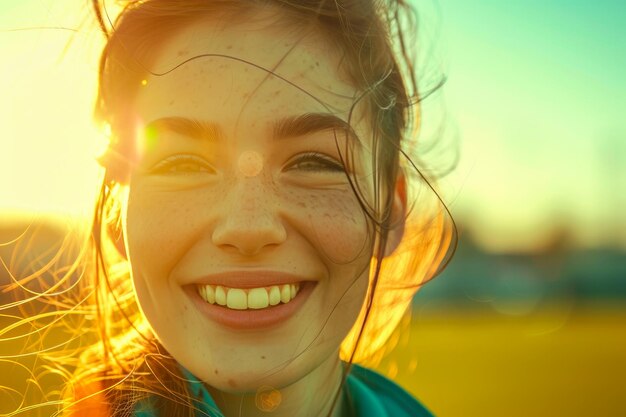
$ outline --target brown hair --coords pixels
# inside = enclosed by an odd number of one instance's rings
[[[97,20],[107,39],[100,63],[98,96],[95,109],[95,119],[110,125],[112,134],[110,148],[101,160],[106,172],[93,221],[94,254],[94,304],[98,319],[99,341],[84,353],[74,379],[76,384],[85,379],[101,380],[113,416],[131,416],[134,402],[150,394],[156,394],[157,407],[163,415],[193,416],[193,408],[185,382],[175,361],[150,333],[149,327],[140,313],[133,296],[121,237],[120,218],[120,202],[127,179],[127,159],[134,151],[128,111],[132,106],[133,95],[145,74],[159,75],[150,70],[150,49],[147,44],[158,44],[179,29],[201,18],[216,13],[241,16],[242,11],[271,5],[280,9],[281,22],[317,29],[342,53],[342,70],[361,94],[355,102],[363,102],[371,124],[376,202],[371,208],[362,196],[358,184],[350,181],[379,243],[371,267],[370,286],[365,304],[355,326],[342,345],[341,355],[349,362],[375,362],[418,288],[439,272],[456,238],[454,226],[447,210],[430,184],[408,155],[414,151],[412,141],[419,125],[419,94],[412,57],[404,36],[405,31],[415,29],[415,13],[405,1],[347,0],[257,0],[245,2],[245,7],[236,0],[159,0],[129,1],[113,23],[103,2],[92,0]],[[391,208],[394,186],[401,171],[405,177],[423,183],[435,197],[436,212],[408,210],[404,219],[393,218]],[[400,246],[392,256],[384,258],[388,232],[400,221],[406,222],[405,235]]]

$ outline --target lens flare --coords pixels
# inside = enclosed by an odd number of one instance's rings
[[[276,410],[282,401],[282,394],[277,390],[269,386],[261,386],[257,391],[255,399],[255,403],[257,408],[265,412],[270,412]]]
[[[263,165],[263,161],[261,156],[258,152],[252,151],[244,151],[240,156],[238,160],[238,168],[240,173],[247,177],[253,177],[258,175],[262,169]]]

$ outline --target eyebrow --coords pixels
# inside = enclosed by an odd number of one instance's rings
[[[353,139],[359,146],[361,144],[359,140],[358,136],[349,123],[334,115],[326,113],[306,113],[302,115],[286,117],[279,120],[275,123],[274,128],[273,135],[275,139],[289,138],[303,136],[322,131],[331,130],[340,131],[347,135],[349,139]]]
[[[300,137],[327,130],[337,130],[345,133],[349,139],[354,140],[357,145],[361,146],[358,136],[349,123],[334,115],[325,113],[306,113],[301,115],[284,117],[273,123],[273,138],[277,140]],[[151,122],[146,126],[146,130],[153,129],[157,131],[168,130],[192,138],[215,142],[224,140],[225,136],[219,125],[213,122],[181,117],[163,117]]]
[[[212,142],[223,138],[223,133],[217,124],[200,120],[181,117],[164,117],[155,120],[149,123],[144,127],[146,132],[154,131],[159,132],[165,130],[177,133],[191,138],[200,139]]]

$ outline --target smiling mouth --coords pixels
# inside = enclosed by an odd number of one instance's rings
[[[264,309],[282,304],[287,304],[294,299],[300,290],[301,283],[295,283],[252,288],[234,288],[217,285],[197,285],[197,289],[198,293],[203,300],[209,304],[221,306],[234,310],[257,310]]]

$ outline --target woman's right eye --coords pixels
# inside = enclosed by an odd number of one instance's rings
[[[174,155],[163,160],[153,166],[150,171],[155,174],[166,175],[192,175],[210,173],[215,173],[214,169],[202,158],[195,155],[181,154],[179,155]]]

